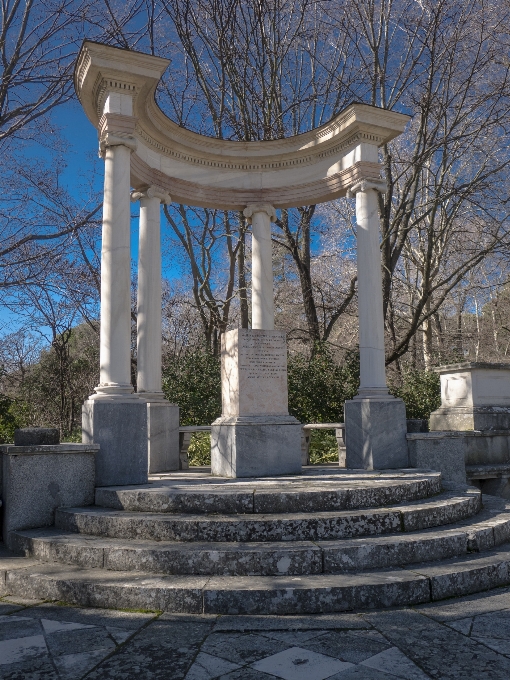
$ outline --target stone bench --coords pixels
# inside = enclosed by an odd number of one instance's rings
[[[303,425],[302,448],[302,465],[309,465],[309,454],[311,434],[312,430],[335,430],[335,435],[337,440],[338,448],[339,466],[344,468],[346,463],[345,458],[345,423],[313,423]]]

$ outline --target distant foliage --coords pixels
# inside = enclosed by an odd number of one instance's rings
[[[311,358],[298,354],[289,356],[288,367],[289,401],[289,411],[302,423],[343,422],[344,402],[356,394],[359,384],[359,354],[355,350],[347,353],[344,363],[340,365],[336,363],[329,348],[323,344],[317,347]]]
[[[394,396],[402,398],[406,406],[406,412],[407,418],[428,419],[431,412],[439,408],[441,404],[440,387],[440,378],[438,374],[433,372],[414,370],[410,370],[404,373],[401,387],[390,387],[391,391]]]
[[[171,355],[165,359],[163,371],[163,390],[167,399],[172,403],[178,404],[180,409],[180,424],[184,426],[189,425],[208,425],[221,415],[221,389],[220,360],[206,350],[197,349],[180,355]]]
[[[191,441],[188,450],[188,458],[190,466],[211,466],[211,451],[210,434],[207,432],[197,432],[191,437]]]
[[[14,439],[14,430],[21,426],[21,425],[16,413],[16,404],[14,400],[5,395],[0,395],[0,444],[13,443]]]

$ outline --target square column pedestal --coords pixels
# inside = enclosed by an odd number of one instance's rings
[[[405,406],[402,400],[389,396],[385,398],[357,398],[345,402],[344,411],[346,450],[346,468],[380,469],[403,468],[408,467],[408,450],[406,438],[407,427]]]
[[[95,458],[96,468],[96,486],[126,485],[145,484],[148,480],[148,473],[179,469],[179,411],[178,407],[165,401],[150,401],[134,396],[129,399],[88,399],[82,407],[82,441],[86,444],[100,444],[100,449]]]
[[[179,438],[179,407],[164,400],[147,402],[147,418],[149,474],[178,470],[180,457]]]
[[[227,477],[263,477],[301,473],[301,424],[288,413],[287,361],[286,338],[283,331],[249,329],[235,329],[222,335],[222,416],[213,423],[211,429],[211,463],[213,475]]]

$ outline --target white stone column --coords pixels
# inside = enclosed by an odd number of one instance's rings
[[[269,204],[251,204],[244,210],[243,214],[252,225],[252,329],[274,330],[274,302],[272,256],[271,229],[271,222],[275,222],[276,214],[274,207]]]
[[[142,397],[155,401],[164,399],[161,382],[161,345],[162,337],[161,306],[162,294],[160,226],[160,203],[171,203],[170,195],[161,187],[152,186],[143,192],[133,192],[131,196],[132,201],[140,200],[138,269],[137,320],[137,393]]]
[[[386,192],[385,182],[362,180],[351,188],[349,195],[356,195],[357,251],[359,333],[360,361],[360,386],[357,398],[388,398],[388,390],[386,382],[382,285],[381,258],[379,233],[378,192]]]
[[[360,388],[353,400],[346,401],[344,406],[346,457],[346,467],[370,469],[405,468],[409,463],[406,435],[406,415],[404,402],[391,396],[386,385],[381,260],[379,233],[378,193],[387,190],[384,181],[362,180],[353,186],[348,195],[356,195],[358,298],[360,360]]]
[[[101,140],[101,148],[105,161],[104,196],[101,264],[100,353],[100,382],[91,398],[120,398],[124,399],[132,394],[133,388],[131,381],[131,308],[130,253],[130,154],[136,147],[136,141],[131,137],[122,137],[107,132]]]

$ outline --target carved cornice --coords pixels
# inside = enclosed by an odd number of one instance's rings
[[[293,207],[331,200],[345,195],[347,191],[363,179],[378,182],[377,189],[382,191],[380,181],[381,167],[377,160],[377,147],[388,142],[402,132],[410,117],[364,104],[354,103],[319,128],[291,137],[269,141],[237,142],[207,137],[182,128],[168,118],[158,106],[154,98],[158,82],[170,62],[161,58],[95,43],[85,42],[80,52],[75,71],[75,87],[88,117],[98,129],[103,145],[138,141],[137,149],[131,156],[132,187],[141,191],[154,184],[170,193],[174,201],[204,207],[241,210],[254,203],[268,203],[276,208]],[[133,97],[133,117],[114,114],[100,115],[106,94],[111,91],[127,93]]]
[[[258,212],[262,212],[266,213],[272,223],[276,221],[276,213],[275,209],[271,204],[267,203],[254,203],[256,204],[251,204],[246,207],[243,212],[244,217],[247,218],[248,223],[251,224],[252,222],[253,215]]]

